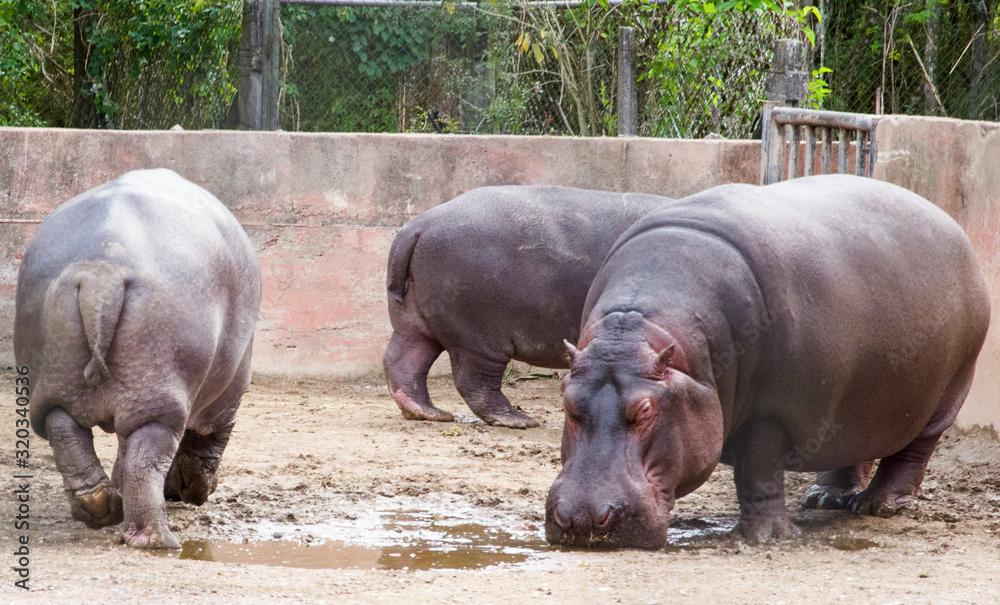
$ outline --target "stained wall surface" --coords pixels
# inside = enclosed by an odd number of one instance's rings
[[[381,370],[381,357],[391,331],[386,310],[385,267],[388,249],[396,229],[421,212],[478,186],[509,184],[549,184],[618,191],[634,191],[681,197],[717,184],[736,181],[755,183],[759,177],[759,144],[747,141],[685,141],[654,139],[592,139],[539,137],[189,132],[129,132],[0,128],[0,363],[11,365],[15,286],[20,256],[42,219],[62,202],[133,169],[167,167],[212,192],[234,212],[249,234],[259,254],[263,276],[263,301],[254,348],[255,372],[349,376]]]

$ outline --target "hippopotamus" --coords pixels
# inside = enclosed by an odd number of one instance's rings
[[[449,353],[455,386],[474,413],[489,424],[517,428],[537,427],[538,421],[512,407],[500,390],[504,372],[511,359],[546,368],[566,368],[562,340],[577,341],[580,315],[589,286],[611,244],[638,218],[671,198],[643,194],[603,192],[552,186],[480,187],[421,214],[400,229],[391,247],[388,262],[388,309],[393,331],[383,362],[390,393],[406,419],[453,421],[453,415],[432,405],[425,382],[432,363],[445,350]]]
[[[49,441],[70,502],[72,517],[95,529],[124,522],[121,542],[136,548],[180,548],[167,523],[164,497],[201,505],[216,487],[215,474],[231,433],[242,395],[249,386],[253,335],[261,297],[261,276],[254,248],[237,220],[215,197],[170,170],[137,170],[82,194],[61,205],[44,220],[23,255],[17,285],[14,342],[17,365],[26,366],[32,384],[29,417],[36,434]],[[95,425],[117,434],[118,450],[110,481],[94,451],[92,429]]]
[[[549,543],[569,546],[661,548],[666,543],[669,515],[676,500],[701,486],[719,461],[733,466],[740,515],[734,531],[749,542],[787,539],[800,533],[791,522],[784,501],[784,470],[819,472],[801,504],[887,517],[911,503],[939,437],[953,422],[969,390],[991,315],[987,287],[969,239],[948,215],[920,196],[894,185],[860,177],[831,175],[796,179],[764,187],[733,184],[712,188],[654,211],[629,228],[613,246],[593,282],[583,310],[580,342],[565,345],[573,363],[561,386],[566,421],[562,438],[562,466],[546,501],[546,533]],[[869,483],[867,473],[873,460],[881,460]]]

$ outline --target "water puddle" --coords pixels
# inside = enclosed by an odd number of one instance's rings
[[[665,550],[671,552],[717,547],[720,542],[727,542],[731,540],[730,533],[736,523],[730,521],[726,522],[699,518],[674,518],[668,528],[668,545]]]
[[[467,517],[454,517],[420,511],[378,511],[373,515],[362,516],[346,522],[337,521],[320,525],[288,525],[263,522],[257,526],[256,536],[244,542],[193,540],[184,543],[180,552],[157,553],[163,556],[193,560],[317,569],[369,569],[392,570],[477,569],[503,564],[522,564],[540,558],[549,550],[541,530],[528,523],[506,528],[499,522],[468,523]]]

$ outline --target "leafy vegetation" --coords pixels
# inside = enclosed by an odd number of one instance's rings
[[[1000,120],[1000,14],[997,1],[973,0],[868,0],[862,3],[844,0],[826,0],[825,34],[819,46],[823,64],[833,70],[826,78],[831,91],[824,102],[826,108],[869,113],[879,109],[886,113],[936,114],[968,119]]]
[[[191,0],[178,2],[166,0],[0,0],[0,124],[133,128],[165,128],[177,123],[189,128],[220,127],[237,89],[236,50],[240,37],[241,0]],[[78,23],[80,51],[74,52],[74,23]],[[93,105],[80,112],[81,102]]]
[[[635,27],[639,105],[639,135],[697,138],[715,132],[728,137],[748,137],[758,112],[775,39],[798,36],[808,47],[809,102],[813,107],[860,112],[932,113],[965,118],[1000,119],[1000,18],[996,1],[974,0],[717,0],[630,0],[613,5],[606,0],[584,0],[578,8],[562,9],[521,0],[482,0],[474,10],[448,0],[430,7],[357,7],[284,4],[279,127],[289,130],[380,132],[454,132],[613,136],[617,128],[617,34],[619,26]],[[242,0],[0,0],[0,125],[145,128],[233,126],[232,112],[238,79],[236,54],[241,32]]]

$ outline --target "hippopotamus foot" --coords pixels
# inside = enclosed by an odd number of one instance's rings
[[[926,458],[919,457],[915,460],[909,459],[907,448],[895,455],[882,459],[876,472],[868,488],[852,497],[848,507],[853,513],[882,517],[891,517],[905,509],[912,507],[914,497],[922,480],[927,462]]]
[[[164,497],[164,482],[178,448],[180,432],[155,422],[151,422],[140,427],[125,437],[119,436],[119,458],[116,464],[116,474],[121,486],[124,509],[124,519],[127,529],[121,536],[121,542],[137,548],[180,548],[179,542],[168,530]]]
[[[849,509],[854,513],[886,518],[894,516],[906,508],[911,508],[913,503],[913,495],[887,492],[868,489],[855,495],[849,503]]]
[[[751,543],[763,543],[791,539],[801,536],[801,530],[792,523],[786,514],[777,514],[765,516],[742,516],[734,528],[733,533]]]
[[[454,416],[449,412],[439,409],[428,402],[426,405],[422,405],[409,396],[401,389],[392,392],[393,398],[405,418],[411,420],[422,420],[442,422],[450,422],[454,421]]]
[[[106,475],[94,450],[92,431],[79,425],[66,410],[55,406],[45,417],[46,431],[58,469],[63,478],[65,489],[69,498],[72,518],[82,522],[95,529],[120,523],[123,519],[122,498]]]
[[[391,395],[405,418],[412,420],[423,420],[449,422],[454,421],[454,416],[450,413],[435,407],[430,399],[426,383],[428,371],[443,349],[438,342],[419,333],[404,335],[398,332],[393,332],[383,358],[383,366]]]
[[[231,435],[232,426],[204,437],[191,430],[186,430],[164,484],[164,497],[171,501],[180,501],[199,506],[207,501],[209,495],[214,492],[217,486],[216,474],[222,454]]]
[[[523,429],[531,428],[539,426],[539,422],[532,417],[516,409],[512,405],[510,410],[504,413],[492,413],[486,412],[482,413],[476,412],[478,416],[484,420],[488,425],[502,426],[510,428]]]
[[[133,548],[148,549],[180,549],[181,545],[173,534],[170,532],[165,523],[138,529],[134,523],[130,523],[129,529],[122,533],[118,542]]]
[[[853,465],[830,471],[821,472],[817,474],[816,483],[807,490],[800,499],[800,503],[803,508],[841,510],[848,508],[852,498],[862,490],[867,483],[873,467],[873,462],[866,462],[857,465]]]
[[[847,508],[852,497],[859,493],[857,489],[846,488],[827,485],[813,485],[803,494],[800,500],[801,508],[812,509],[842,510]]]
[[[92,490],[69,493],[72,518],[85,523],[89,528],[96,529],[119,524],[123,519],[122,498],[119,492],[108,483],[104,483]]]

